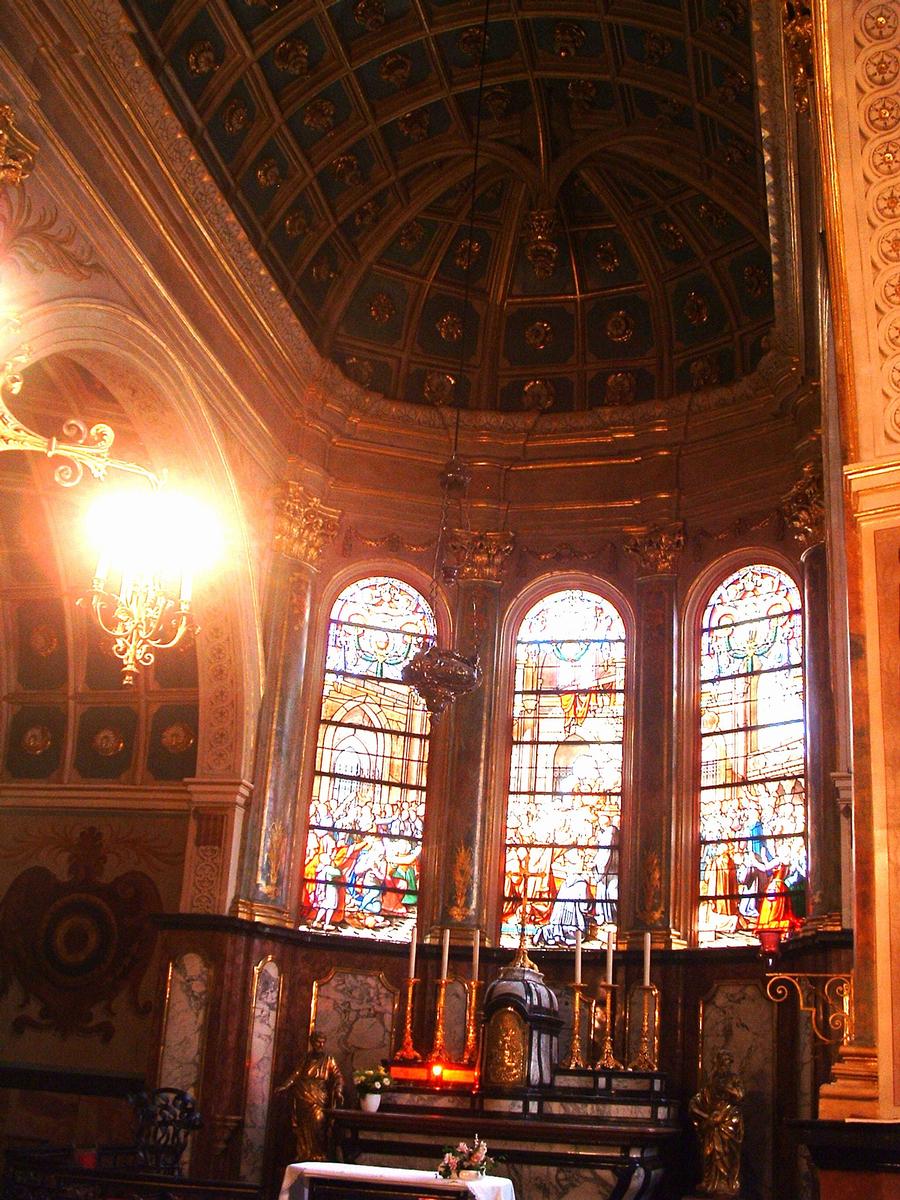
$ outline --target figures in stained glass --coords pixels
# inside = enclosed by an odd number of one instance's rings
[[[404,941],[415,918],[427,770],[428,715],[423,703],[400,678],[403,666],[435,632],[433,616],[420,593],[401,580],[376,576],[353,583],[341,593],[331,612],[304,873],[302,914],[309,926]]]
[[[732,573],[714,590],[704,614],[701,633],[700,684],[700,865],[698,929],[700,944],[753,942],[759,928],[794,929],[805,911],[806,853],[806,793],[802,617],[800,593],[790,576],[772,565],[755,564]]]
[[[553,593],[531,608],[521,623],[516,642],[513,739],[507,807],[505,885],[501,940],[510,945],[517,943],[521,921],[532,944],[554,947],[571,946],[579,929],[585,941],[599,940],[602,927],[617,920],[618,852],[623,760],[625,661],[625,628],[619,613],[607,599],[579,588]]]

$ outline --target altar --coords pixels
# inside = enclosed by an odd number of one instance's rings
[[[515,1192],[511,1181],[497,1176],[486,1175],[474,1180],[442,1179],[433,1171],[370,1166],[342,1163],[307,1162],[288,1165],[286,1170],[278,1200],[369,1200],[392,1200],[396,1198],[414,1197],[418,1200],[443,1200],[452,1195],[468,1194],[479,1200],[515,1200]]]

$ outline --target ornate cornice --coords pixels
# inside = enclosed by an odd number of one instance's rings
[[[643,573],[660,575],[676,573],[679,556],[683,552],[685,540],[682,530],[668,531],[657,528],[634,536],[625,544],[625,551],[637,559]]]
[[[275,520],[274,543],[276,552],[287,558],[299,561],[311,566],[316,566],[325,545],[336,537],[341,514],[339,510],[328,508],[302,485],[293,481],[283,483],[275,501]]]
[[[501,582],[506,562],[514,548],[514,536],[510,531],[492,532],[454,529],[449,532],[447,540],[447,552],[448,564],[459,579],[487,582]]]
[[[785,527],[805,549],[825,540],[825,511],[823,479],[821,469],[816,463],[806,463],[801,478],[794,484],[783,500],[779,512]]]
[[[105,272],[90,246],[82,242],[75,227],[69,223],[60,222],[57,208],[51,204],[35,209],[24,189],[0,190],[0,264],[13,263],[35,274],[50,270],[74,280],[82,280]],[[2,182],[3,166],[0,162],[0,182]],[[0,137],[0,157],[2,157],[2,137]]]
[[[783,0],[783,19],[784,37],[790,75],[793,87],[795,108],[798,113],[805,115],[809,113],[811,92],[814,80],[813,47],[813,23],[809,5],[802,0]]]

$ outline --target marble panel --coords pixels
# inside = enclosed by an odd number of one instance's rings
[[[261,962],[254,974],[255,984],[252,1002],[248,1068],[240,1166],[241,1179],[261,1184],[262,1178],[267,1116],[271,1091],[272,1071],[280,991],[280,975],[278,965],[272,959]]]
[[[608,1200],[617,1185],[613,1171],[576,1166],[551,1166],[511,1163],[506,1165],[506,1170],[515,1187],[516,1196],[530,1200]]]
[[[705,1074],[719,1051],[726,1051],[732,1055],[735,1070],[745,1087],[744,1113],[745,1131],[741,1166],[742,1196],[750,1200],[771,1200],[773,1184],[773,1133],[775,1024],[774,1007],[758,984],[735,981],[721,981],[701,1004],[701,1067]]]
[[[349,1095],[353,1095],[352,1080],[354,1071],[371,1067],[391,1056],[398,995],[381,974],[336,969],[323,979],[316,981],[313,992],[312,1024],[325,1036],[327,1049],[335,1058],[342,1072]]]
[[[206,1038],[212,969],[198,953],[189,952],[173,960],[169,968],[169,979],[162,1048],[160,1058],[158,1086],[178,1088],[191,1093],[197,1100],[202,1114],[202,1099],[200,1092]],[[190,1138],[182,1160],[185,1170],[189,1168],[191,1152]]]
[[[449,978],[445,999],[445,1042],[452,1062],[461,1062],[465,1045],[466,1001],[467,992],[463,981],[455,978]]]

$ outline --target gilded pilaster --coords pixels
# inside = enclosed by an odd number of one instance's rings
[[[267,649],[267,673],[259,720],[252,811],[243,867],[241,892],[233,907],[237,916],[273,923],[289,923],[290,865],[297,808],[297,791],[303,748],[303,688],[310,633],[310,615],[314,580],[322,551],[337,535],[340,513],[323,505],[319,499],[298,482],[288,481],[282,487],[275,501],[274,549]]]
[[[674,676],[677,617],[677,570],[684,543],[682,530],[654,528],[634,536],[624,547],[635,563],[637,638],[635,661],[634,712],[634,766],[632,814],[622,816],[635,831],[621,875],[632,884],[622,895],[619,917],[620,935],[636,946],[645,930],[650,930],[655,945],[683,944],[680,935],[672,929],[671,894],[671,846],[675,697]]]
[[[440,923],[463,928],[476,928],[482,919],[489,760],[495,701],[495,666],[498,649],[501,585],[504,568],[513,548],[513,536],[507,532],[451,530],[447,540],[448,566],[458,580],[455,621],[457,647],[465,653],[478,652],[483,673],[482,686],[455,701],[450,714],[449,744],[454,748],[449,765],[445,804],[452,804],[452,820],[446,822],[445,850],[441,865]]]

